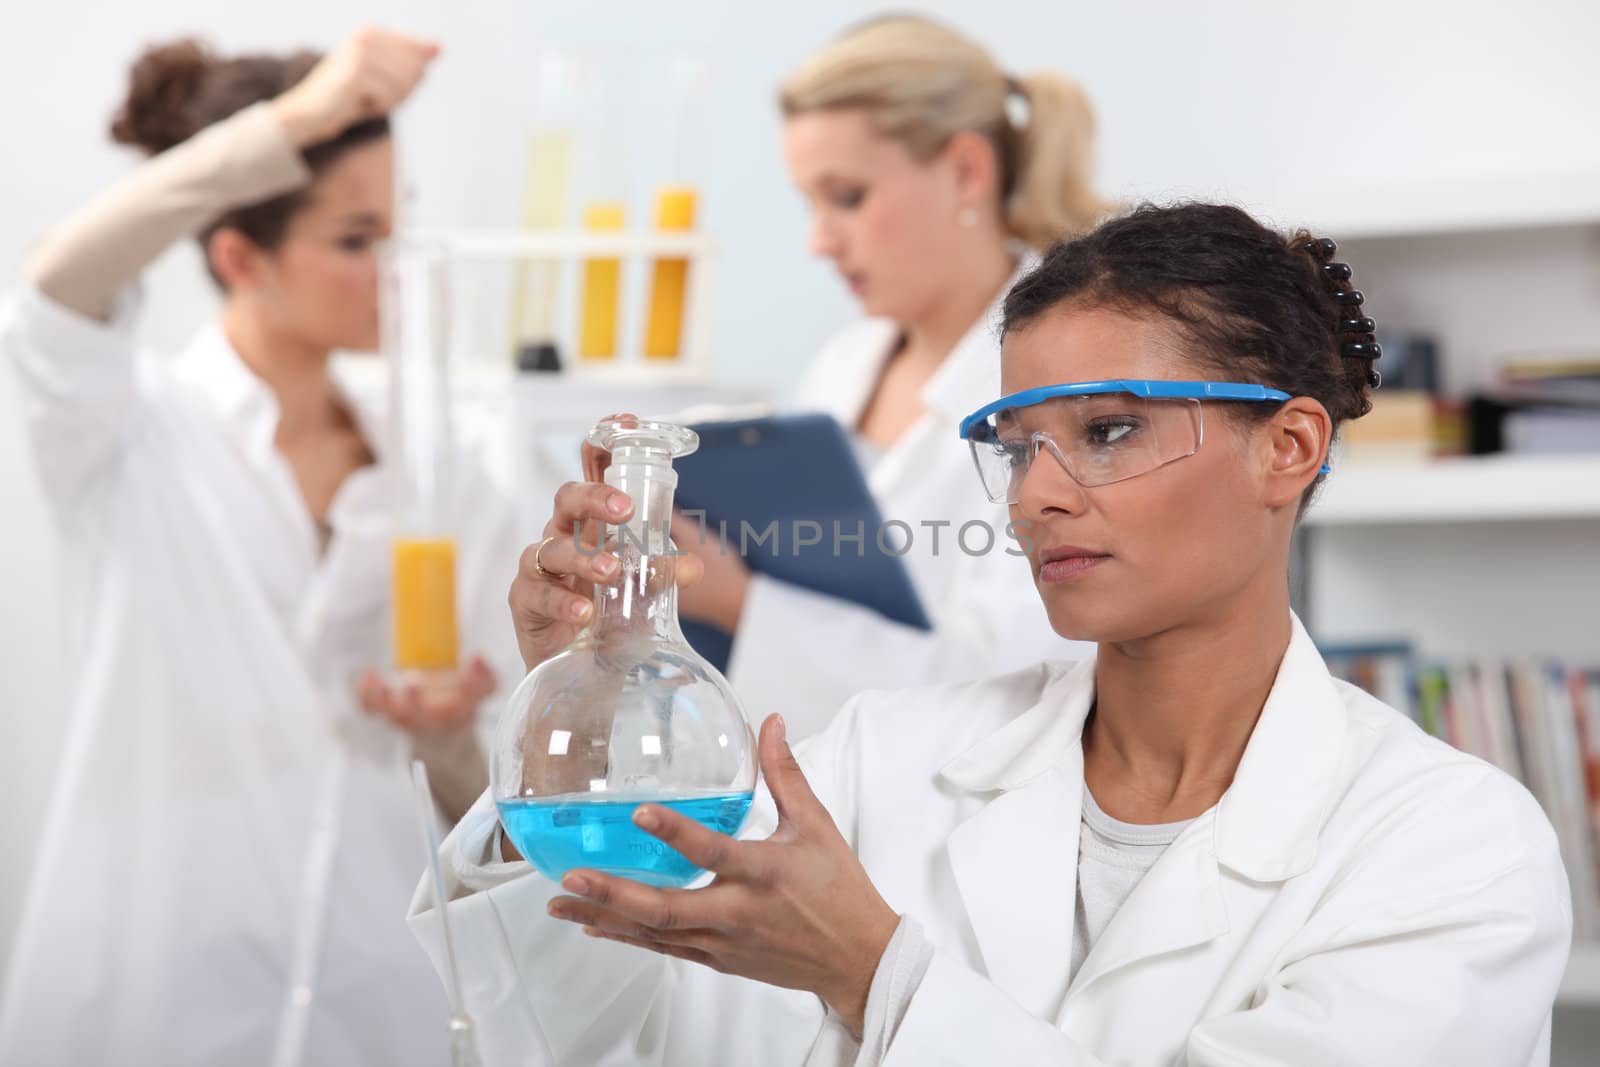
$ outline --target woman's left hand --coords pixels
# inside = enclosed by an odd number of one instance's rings
[[[752,575],[735,544],[722,540],[720,533],[706,524],[678,515],[673,518],[671,536],[678,551],[698,558],[703,566],[703,576],[691,586],[680,588],[678,594],[680,616],[691,620],[708,623],[731,635],[737,631]]]
[[[389,685],[376,670],[365,671],[357,682],[357,697],[362,708],[413,734],[432,734],[468,728],[474,724],[479,704],[495,690],[497,683],[495,673],[481,656],[473,656],[465,666],[455,670],[425,672],[419,677],[394,686]]]
[[[759,745],[761,767],[779,814],[777,830],[763,841],[738,841],[659,805],[641,805],[633,815],[635,823],[717,877],[703,889],[662,889],[588,870],[569,871],[561,885],[576,896],[559,896],[548,904],[551,916],[583,925],[589,935],[618,941],[780,987],[810,991],[823,998],[859,1038],[869,989],[880,959],[900,920],[878,893],[859,860],[809,786],[786,741],[781,717],[771,715],[763,724]]]

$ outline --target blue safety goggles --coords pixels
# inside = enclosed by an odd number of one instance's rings
[[[1221,382],[1154,380],[1112,380],[1061,384],[1026,390],[1000,398],[961,420],[960,435],[968,441],[987,494],[996,502],[1014,503],[1027,472],[1038,453],[1048,450],[1074,480],[1086,487],[1106,485],[1146,473],[1196,453],[1204,441],[1203,401],[1280,403],[1290,399],[1289,393],[1259,385]],[[1321,473],[1332,470],[1324,464]]]

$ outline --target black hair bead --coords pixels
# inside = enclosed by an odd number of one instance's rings
[[[1319,238],[1313,238],[1305,242],[1302,247],[1311,254],[1324,261],[1330,260],[1337,251],[1337,244],[1330,238],[1323,237]]]
[[[1347,281],[1352,277],[1352,271],[1350,265],[1341,261],[1322,264],[1322,271],[1329,277],[1338,281]]]
[[[1352,289],[1347,291],[1338,291],[1331,294],[1335,302],[1341,306],[1350,307],[1360,306],[1364,301],[1364,296],[1361,291]]]
[[[1353,317],[1340,319],[1339,332],[1346,333],[1375,333],[1376,324],[1372,318],[1364,317]]]
[[[1367,375],[1367,381],[1370,387],[1375,389],[1381,387],[1381,373],[1375,369],[1370,369]]]
[[[1347,357],[1364,358],[1370,360],[1376,360],[1381,358],[1382,352],[1381,346],[1378,342],[1355,341],[1346,341],[1341,346],[1341,353]]]

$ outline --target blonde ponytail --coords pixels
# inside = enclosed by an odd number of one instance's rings
[[[1095,130],[1093,112],[1086,94],[1075,82],[1054,73],[1043,72],[1026,75],[1012,84],[1026,103],[1027,116],[1014,131],[1016,150],[1011,188],[1005,206],[1005,221],[1010,234],[1032,247],[1042,249],[1060,239],[1087,231],[1109,207],[1093,190],[1092,177]]]
[[[1089,100],[1074,82],[1046,72],[1018,80],[1008,77],[980,45],[946,25],[923,16],[886,16],[859,24],[808,59],[780,88],[780,106],[786,118],[812,111],[861,109],[879,134],[901,143],[917,160],[931,159],[957,133],[970,130],[984,135],[994,147],[999,161],[1002,217],[1009,234],[1037,250],[1089,229],[1106,208],[1091,187],[1094,123]],[[1026,117],[1014,126],[1007,103],[1016,95],[1026,103]]]

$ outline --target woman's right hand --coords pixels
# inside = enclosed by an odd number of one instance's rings
[[[403,102],[417,86],[431,61],[440,53],[438,44],[399,33],[369,28],[357,32],[324,57],[301,81],[273,100],[271,106],[290,141],[302,149],[333,138],[355,124],[389,114]]]
[[[529,670],[565,649],[593,616],[592,583],[614,581],[621,563],[613,552],[601,548],[606,526],[625,522],[633,513],[633,502],[624,494],[601,481],[610,454],[585,443],[583,450],[584,482],[568,482],[556,492],[553,514],[544,530],[544,539],[524,550],[508,597],[522,659]],[[703,564],[691,554],[676,558],[673,573],[679,587],[691,585],[703,575]]]

